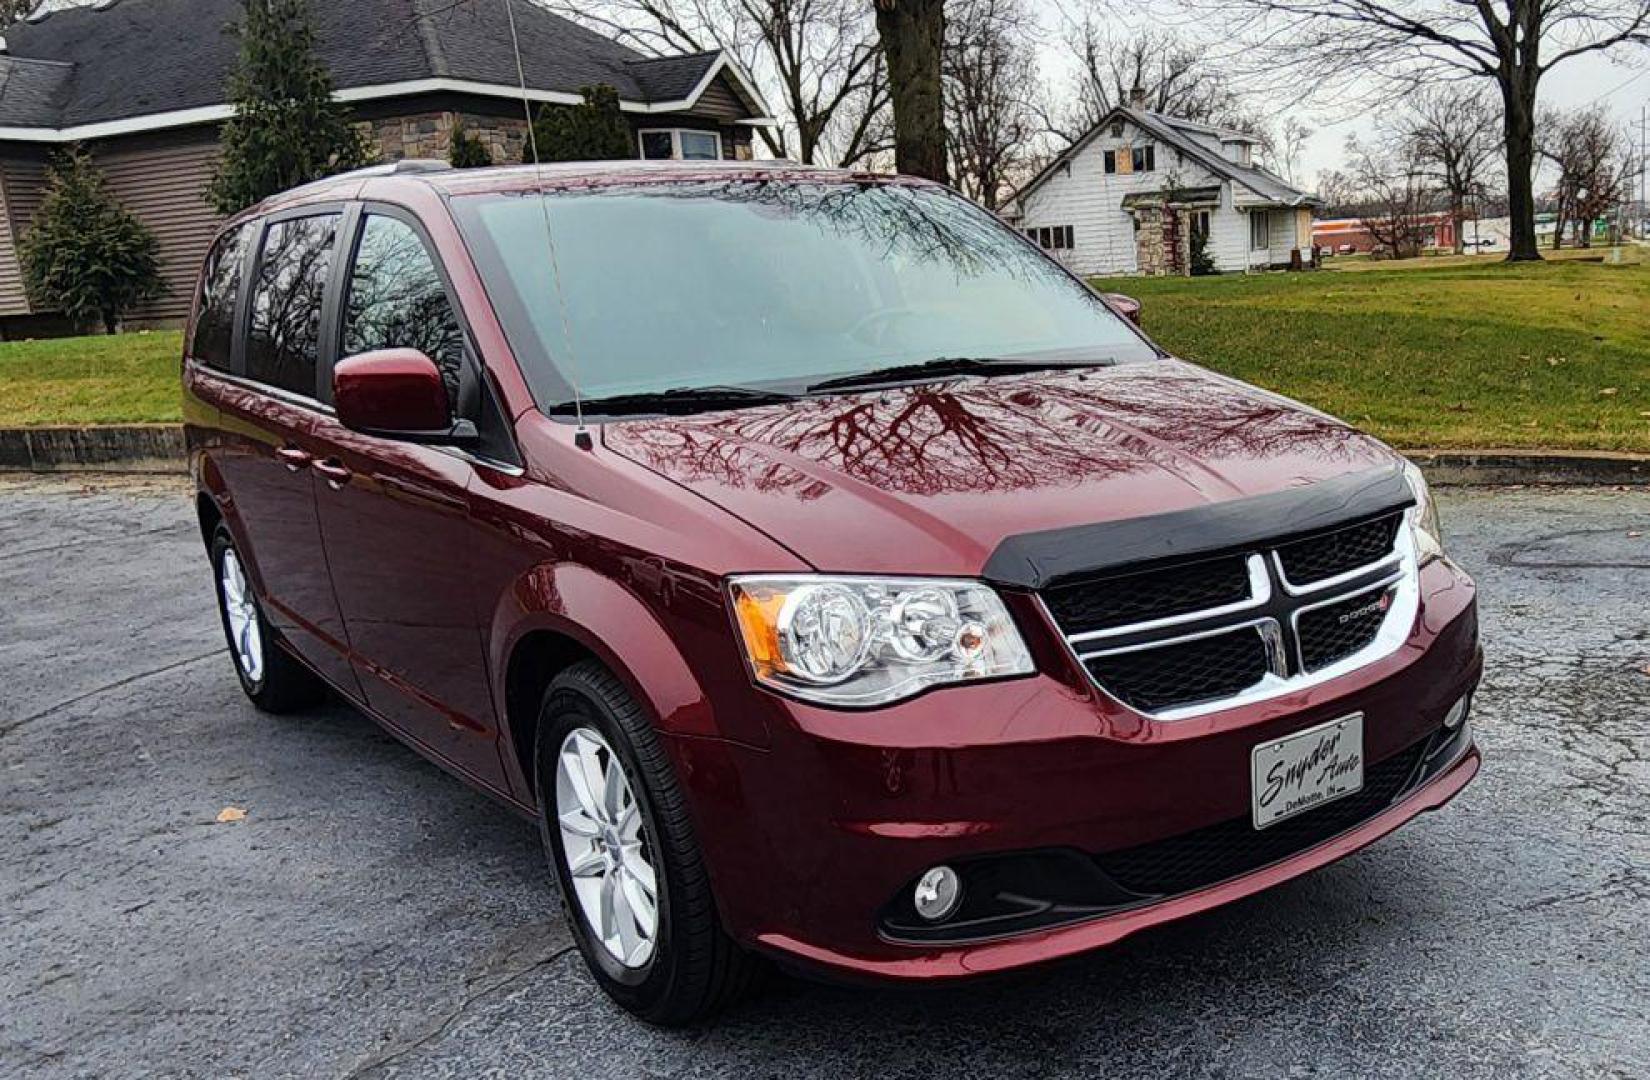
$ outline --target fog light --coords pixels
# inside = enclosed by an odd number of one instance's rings
[[[1453,730],[1459,727],[1466,717],[1468,706],[1468,698],[1464,696],[1453,705],[1445,717],[1444,725],[1446,729]]]
[[[929,921],[940,921],[951,915],[955,910],[961,898],[961,884],[958,874],[949,867],[941,865],[932,868],[925,872],[916,884],[913,897],[915,909],[921,917]]]

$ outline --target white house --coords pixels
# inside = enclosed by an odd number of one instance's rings
[[[1205,250],[1219,272],[1238,272],[1310,261],[1312,210],[1322,203],[1254,162],[1257,139],[1249,134],[1151,112],[1139,107],[1118,107],[1019,190],[1009,203],[1004,216],[1071,269],[1082,274],[1176,274],[1189,272],[1193,234],[1206,236]]]

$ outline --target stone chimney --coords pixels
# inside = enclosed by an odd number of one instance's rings
[[[1129,107],[1138,110],[1144,110],[1146,106],[1146,91],[1137,81],[1129,92]]]

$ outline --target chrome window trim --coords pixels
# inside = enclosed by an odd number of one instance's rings
[[[201,373],[272,398],[285,404],[330,416],[336,416],[334,408],[313,397],[271,385],[247,376],[224,371],[192,360]]]
[[[1323,668],[1291,675],[1280,674],[1281,640],[1275,649],[1274,671],[1247,689],[1230,696],[1154,712],[1130,706],[1113,695],[1093,676],[1073,642],[1059,632],[1059,625],[1039,593],[1036,598],[1044,616],[1089,682],[1107,701],[1158,722],[1171,723],[1253,705],[1328,683],[1395,654],[1410,636],[1420,609],[1419,564],[1407,515],[1396,532],[1393,555],[1380,561],[1396,560],[1397,571],[1372,585],[1333,596],[1307,606],[1304,611],[1324,606],[1379,588],[1394,588],[1393,602],[1374,638],[1364,648]],[[1086,657],[1145,650],[1267,623],[1278,624],[1270,616],[1195,634],[1111,650],[1097,650]]]
[[[318,400],[242,376],[220,370],[191,360],[201,373],[273,398],[285,404],[304,409],[335,419],[337,414],[334,408]],[[417,444],[477,466],[486,468],[515,478],[526,474],[523,467],[472,453],[459,447],[439,444]]]
[[[1091,641],[1134,634],[1238,613],[1265,605],[1271,600],[1271,583],[1265,567],[1264,559],[1258,554],[1248,554],[1245,559],[1249,580],[1249,598],[1221,606],[1072,635],[1066,639],[1074,645]]]
[[[482,467],[512,477],[520,477],[525,475],[525,469],[520,466],[475,454],[458,447],[428,444],[424,444],[437,451],[459,459],[477,467]]]

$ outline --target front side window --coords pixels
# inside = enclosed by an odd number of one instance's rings
[[[456,403],[465,354],[464,334],[436,265],[418,233],[404,221],[370,212],[363,219],[361,237],[349,280],[344,306],[342,356],[350,356],[381,349],[408,348],[419,350],[436,363],[447,386],[450,401]]]
[[[226,232],[214,244],[208,256],[203,274],[197,318],[190,349],[192,358],[213,368],[228,371],[231,365],[236,308],[245,260],[245,242],[254,230],[248,222]]]
[[[1131,150],[1131,163],[1135,173],[1155,171],[1155,147],[1151,145],[1136,147]]]
[[[455,197],[453,207],[536,398],[547,407],[567,402],[572,381],[591,399],[684,387],[733,386],[794,390],[828,379],[945,357],[1096,363],[1149,360],[1158,354],[1091,292],[1025,243],[1000,220],[949,192],[900,184],[763,183],[739,181],[623,185],[545,196],[560,276],[561,297],[548,253],[545,213],[533,192]],[[1070,227],[1061,226],[1047,237],[1070,245]]]
[[[651,160],[718,160],[722,158],[721,138],[718,132],[687,129],[655,129],[642,131],[639,136],[643,158]]]
[[[333,256],[339,219],[338,214],[286,219],[271,224],[266,231],[251,300],[251,322],[247,345],[247,376],[269,385],[307,396],[315,396],[323,298]]]

